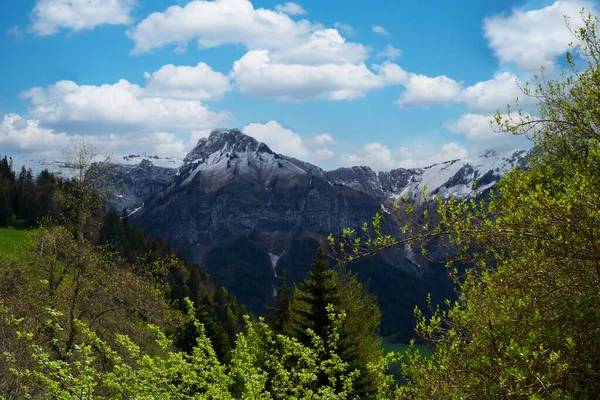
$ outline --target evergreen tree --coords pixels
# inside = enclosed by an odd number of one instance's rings
[[[14,183],[16,177],[15,173],[13,169],[13,165],[12,158],[9,158],[5,156],[3,159],[0,159],[0,180],[7,180],[11,183]]]
[[[286,332],[299,339],[304,345],[310,345],[311,340],[310,335],[306,332],[309,328],[320,337],[326,337],[329,325],[329,319],[326,307],[330,303],[338,312],[341,302],[336,273],[333,269],[329,268],[329,263],[325,258],[323,250],[319,248],[314,262],[311,266],[311,270],[308,274],[306,279],[300,286],[292,299],[289,321],[285,330]]]
[[[342,268],[337,270],[329,267],[329,263],[325,258],[323,250],[319,248],[315,260],[307,277],[293,296],[289,308],[288,322],[284,324],[284,333],[297,338],[307,346],[311,346],[311,335],[306,332],[310,329],[322,338],[327,337],[331,328],[330,319],[326,308],[330,303],[336,312],[343,312],[347,315],[339,328],[340,337],[336,350],[337,355],[348,364],[350,371],[360,371],[359,377],[354,384],[353,393],[361,398],[368,398],[386,384],[384,375],[379,370],[369,367],[370,362],[375,365],[381,361],[383,354],[378,329],[381,315],[374,296],[370,294],[356,278]]]
[[[8,226],[12,219],[12,211],[10,197],[8,194],[7,185],[2,185],[0,180],[0,227],[4,227]]]

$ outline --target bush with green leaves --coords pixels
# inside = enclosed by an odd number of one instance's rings
[[[436,237],[451,250],[454,259],[472,266],[465,273],[451,267],[450,272],[456,286],[459,300],[441,306],[432,304],[428,315],[417,309],[417,333],[435,349],[429,359],[412,352],[401,364],[407,384],[398,389],[398,397],[415,399],[593,399],[600,393],[600,133],[600,41],[598,37],[598,19],[582,12],[583,26],[572,30],[576,44],[566,56],[570,71],[563,73],[560,79],[547,80],[544,73],[523,88],[524,95],[536,97],[540,109],[532,114],[519,109],[497,114],[493,122],[497,128],[509,134],[530,134],[534,147],[527,168],[514,170],[503,178],[488,199],[474,198],[469,201],[452,200],[445,202],[424,198],[427,209],[415,209],[409,204],[396,205],[394,210],[401,211],[401,236],[385,235],[380,232],[380,216],[363,229],[366,235],[374,230],[374,237],[361,242],[350,229],[339,243],[331,239],[334,251],[343,262],[352,261],[400,244],[415,245]],[[586,65],[584,70],[578,70],[577,63]]]
[[[247,317],[246,333],[240,333],[229,366],[219,362],[201,323],[195,319],[193,305],[188,301],[189,316],[197,330],[197,341],[192,353],[174,351],[171,340],[156,326],[148,325],[154,333],[155,349],[152,353],[145,352],[126,335],[117,335],[112,346],[102,339],[86,324],[77,320],[78,341],[65,358],[57,358],[37,344],[32,333],[22,330],[23,319],[16,319],[5,306],[0,307],[2,322],[13,327],[13,333],[21,341],[34,361],[32,368],[26,369],[10,368],[20,398],[91,399],[125,398],[140,399],[347,399],[358,398],[350,395],[359,371],[353,370],[335,353],[340,339],[339,328],[343,323],[344,313],[335,313],[332,306],[328,306],[330,327],[324,339],[312,332],[312,344],[306,347],[295,339],[274,333],[263,320],[253,321]],[[48,309],[47,326],[58,333],[62,328],[59,322],[60,312]],[[328,380],[328,385],[317,385],[317,376],[323,374]],[[371,398],[387,398],[387,387]],[[9,364],[16,355],[5,351],[4,358]],[[373,367],[383,369],[391,358]]]

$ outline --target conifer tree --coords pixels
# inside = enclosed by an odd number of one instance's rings
[[[8,193],[7,187],[0,182],[0,227],[6,227],[10,223],[12,214],[10,197]]]
[[[311,266],[311,270],[308,274],[306,279],[300,286],[293,298],[291,306],[289,321],[285,330],[306,345],[310,345],[311,338],[306,332],[309,328],[322,338],[326,336],[329,323],[328,313],[326,309],[328,304],[333,305],[337,312],[340,308],[340,296],[337,284],[337,279],[335,271],[329,267],[329,263],[325,258],[323,250],[319,248],[314,262]]]
[[[336,312],[344,312],[346,316],[343,323],[339,328],[340,336],[335,353],[348,365],[350,371],[359,371],[360,373],[354,385],[353,394],[361,398],[368,398],[385,384],[385,378],[381,371],[369,367],[370,363],[374,365],[380,361],[383,355],[378,330],[381,315],[374,296],[370,294],[357,279],[343,268],[330,268],[322,249],[319,249],[306,279],[293,296],[289,309],[289,320],[284,326],[285,333],[298,339],[307,346],[311,346],[311,335],[306,331],[310,329],[322,338],[326,338],[331,327],[326,307],[331,304]]]

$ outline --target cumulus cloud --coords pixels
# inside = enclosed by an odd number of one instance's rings
[[[267,144],[273,151],[301,159],[307,159],[310,155],[310,151],[306,148],[300,135],[289,129],[284,128],[279,122],[272,120],[264,124],[258,123],[252,123],[245,126],[242,130],[245,134],[253,137],[258,140]]]
[[[372,49],[359,43],[348,42],[337,29],[325,29],[308,21],[294,21],[287,15],[295,3],[287,3],[272,10],[254,7],[249,0],[193,0],[183,7],[173,6],[162,12],[153,13],[129,30],[128,34],[135,42],[134,53],[140,53],[169,44],[175,44],[179,50],[184,49],[189,40],[196,39],[200,47],[211,47],[231,43],[244,45],[249,50],[235,62],[229,76],[235,85],[243,94],[285,101],[322,100],[351,100],[364,97],[368,91],[403,83],[408,74],[398,66],[387,62],[369,67],[365,63]],[[221,75],[215,80],[217,87],[211,87],[210,96],[202,91],[207,83],[203,78],[209,74],[218,74],[208,68],[200,68],[200,64],[195,70],[185,69],[202,81],[200,85],[191,85],[190,90],[186,87],[175,88],[173,93],[180,98],[207,99],[221,96],[229,87]],[[400,50],[388,45],[379,56],[393,59],[399,56]],[[347,32],[352,32],[351,27],[336,22],[336,27]],[[151,81],[147,87],[160,88]],[[164,75],[175,67],[165,68]]]
[[[22,98],[29,99],[29,113],[32,118],[41,122],[46,126],[61,130],[76,132],[129,132],[145,130],[150,131],[188,131],[194,129],[211,128],[229,117],[227,113],[217,113],[210,110],[199,101],[151,96],[146,89],[125,80],[121,80],[114,84],[105,84],[100,86],[80,85],[72,81],[60,81],[45,88],[35,87],[21,94]]]
[[[28,29],[33,33],[40,36],[52,35],[63,28],[77,32],[86,29],[90,30],[102,25],[126,25],[132,22],[131,14],[136,4],[137,0],[38,0],[31,14],[32,22]]]
[[[507,150],[511,150],[529,147],[526,136],[516,136],[509,133],[499,132],[493,129],[491,122],[494,115],[476,114],[469,113],[462,116],[456,121],[445,124],[445,127],[452,132],[459,134],[465,135],[474,150],[479,151],[490,149],[494,149],[502,151]]]
[[[334,139],[331,135],[327,133],[323,133],[323,134],[316,135],[313,139],[313,143],[317,145],[323,146],[334,143]]]
[[[287,2],[287,3],[280,5],[275,6],[275,9],[280,12],[290,15],[302,15],[307,13],[300,5],[294,2]]]
[[[403,51],[389,44],[381,51],[381,52],[377,53],[377,57],[389,58],[390,59],[395,59],[401,56],[402,52]]]
[[[480,112],[486,112],[490,113],[500,109],[505,108],[507,104],[513,104],[518,97],[522,107],[535,105],[536,100],[523,94],[519,86],[525,85],[517,79],[516,75],[506,72],[502,72],[494,75],[492,79],[480,82],[463,90],[460,96],[460,100],[464,102],[470,110]]]
[[[461,92],[461,83],[447,77],[446,76],[430,77],[424,75],[410,74],[406,83],[404,83],[406,90],[396,102],[400,107],[413,106],[418,106],[445,105],[456,100]]]
[[[322,148],[314,151],[313,159],[314,158],[318,160],[329,160],[334,158],[335,157],[335,153],[331,150],[327,148]]]
[[[516,75],[508,72],[497,72],[491,80],[479,82],[471,86],[463,87],[463,84],[445,76],[431,77],[408,73],[402,83],[407,89],[396,102],[400,107],[426,107],[434,105],[447,105],[453,103],[464,103],[470,112],[481,113],[492,113],[499,109],[504,109],[508,103],[512,105],[518,97],[520,106],[526,109],[531,108],[538,103],[534,97],[526,96],[521,89],[525,84]]]
[[[273,151],[302,160],[320,164],[335,157],[335,153],[327,147],[319,147],[313,151],[309,148],[308,144],[304,142],[300,134],[284,127],[277,121],[272,120],[265,123],[252,123],[245,126],[242,130],[245,134],[253,137],[258,140],[267,144]],[[316,136],[322,139],[320,143],[313,140],[313,145],[323,146],[327,143],[333,143],[331,136],[326,134]],[[330,140],[324,139],[328,136]]]
[[[303,65],[320,65],[335,64],[339,65],[360,63],[367,58],[369,49],[360,44],[347,42],[336,29],[328,29],[315,32],[306,41],[300,45],[286,49],[270,52],[271,60],[275,63]]]
[[[251,49],[266,48],[272,49],[285,48],[303,43],[307,35],[314,31],[317,27],[305,20],[295,21],[282,12],[261,8],[255,9],[249,0],[217,0],[213,1],[193,0],[183,7],[171,6],[163,12],[152,13],[132,28],[126,33],[135,42],[133,53],[140,54],[172,43],[180,47],[195,38],[200,48],[207,48],[229,43],[241,44]]]
[[[391,34],[382,26],[373,26],[372,29],[373,32],[381,35],[388,36]]]
[[[491,17],[485,19],[483,25],[484,34],[496,56],[502,62],[513,62],[525,70],[538,70],[540,66],[552,67],[557,56],[562,55],[568,48],[568,44],[575,39],[566,28],[563,14],[572,17],[571,22],[575,28],[581,24],[580,11],[584,6],[587,11],[595,13],[595,4],[584,1],[556,1],[553,5],[537,10],[525,11],[521,8],[516,8],[509,15],[503,14]]]
[[[278,63],[273,61],[271,52],[266,50],[248,52],[239,60],[234,63],[231,75],[242,93],[253,96],[273,98],[284,101],[295,101],[319,99],[324,100],[349,100],[364,97],[366,92],[375,89],[380,89],[387,85],[399,84],[403,72],[400,67],[389,65],[376,66],[376,74],[363,63],[351,64],[335,64],[309,65]]]
[[[5,114],[0,124],[0,147],[6,152],[11,154],[39,152],[41,153],[49,151],[49,149],[63,148],[68,145],[69,141],[68,136],[64,133],[56,133],[51,129],[43,128],[39,126],[39,121],[29,120],[17,114]]]
[[[149,154],[158,154],[162,156],[183,157],[186,149],[182,140],[173,133],[161,132],[155,132],[91,135],[69,134],[40,126],[40,122],[17,114],[6,114],[0,123],[0,147],[7,152],[18,158],[28,157],[35,158],[43,158],[55,161],[62,160],[62,150],[71,147],[80,140],[84,140],[92,145],[102,154],[113,155],[117,157],[129,154],[145,152]]]
[[[344,166],[366,165],[377,171],[386,171],[397,168],[412,168],[428,166],[437,163],[455,159],[462,159],[468,157],[469,153],[467,149],[463,146],[454,142],[445,143],[439,146],[424,145],[416,143],[409,146],[402,146],[393,151],[389,147],[377,142],[373,142],[366,145],[358,150],[356,154],[342,154],[339,158],[339,163]]]
[[[339,158],[340,165],[347,167],[361,165],[366,165],[377,171],[386,170],[390,170],[399,166],[398,161],[394,158],[391,150],[386,146],[377,142],[367,143],[362,149],[359,150],[358,154],[341,154]]]
[[[155,72],[144,74],[147,79],[146,88],[146,94],[161,97],[166,97],[179,99],[198,100],[220,100],[226,92],[231,90],[231,86],[229,78],[219,72],[214,71],[211,67],[204,63],[200,62],[197,66],[193,67],[187,66],[176,66],[172,64],[165,65]]]

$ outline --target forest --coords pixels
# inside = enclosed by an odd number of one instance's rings
[[[493,126],[507,134],[529,135],[534,149],[526,168],[512,170],[485,199],[476,196],[468,201],[426,199],[428,208],[416,211],[407,198],[394,205],[399,231],[390,235],[380,231],[382,213],[360,227],[347,227],[339,238],[332,235],[316,255],[304,283],[292,288],[282,277],[275,305],[266,317],[254,316],[219,284],[186,261],[161,240],[146,234],[128,221],[127,215],[106,209],[105,199],[111,193],[101,182],[108,165],[92,162],[96,153],[83,142],[70,155],[71,176],[59,177],[45,171],[34,177],[25,167],[16,173],[9,157],[0,160],[0,227],[30,226],[14,250],[0,254],[0,397],[4,399],[357,399],[594,399],[600,391],[600,112],[600,44],[597,18],[588,15],[582,28],[574,29],[575,45],[567,55],[568,72],[553,78],[542,74],[523,88],[523,95],[538,99],[537,115],[522,112],[518,104],[496,115]],[[346,268],[348,264],[397,246],[422,247],[432,239],[450,249],[454,261],[470,266],[464,271],[447,264],[458,299],[416,311],[415,333],[432,351],[425,356],[415,345],[405,353],[383,353],[378,332],[380,314],[374,298]]]

